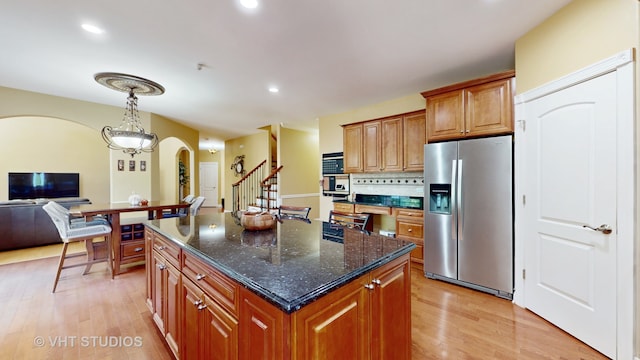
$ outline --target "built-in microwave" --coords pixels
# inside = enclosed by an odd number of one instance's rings
[[[345,196],[349,194],[349,174],[342,174],[340,175],[324,175],[322,180],[323,194],[326,195],[341,195]]]

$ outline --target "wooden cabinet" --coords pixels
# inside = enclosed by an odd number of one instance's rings
[[[184,337],[182,354],[184,359],[238,359],[239,354],[238,347],[239,323],[238,325],[239,288],[237,284],[190,253],[184,251],[183,256],[182,280],[183,284],[183,321]]]
[[[184,328],[182,359],[223,359],[227,360],[238,359],[238,334],[239,330],[237,319],[210,297],[188,277],[183,276],[182,280],[183,290],[183,330]]]
[[[420,111],[407,114],[403,117],[403,157],[403,171],[423,171],[424,165],[424,146],[426,143],[426,122],[425,111]]]
[[[156,232],[147,231],[147,279],[148,295],[154,321],[177,359],[318,359],[337,358],[360,359],[411,359],[411,307],[409,254],[404,255],[327,294],[291,313],[285,311],[230,278],[189,251],[185,251]],[[391,251],[404,245],[400,240],[381,236],[365,237],[361,231],[345,229],[349,233],[360,236],[359,244],[352,249],[355,256],[366,256],[372,252]],[[380,254],[371,254],[373,260],[379,258]],[[345,246],[345,261],[350,250]]]
[[[138,220],[134,220],[128,223],[123,220],[122,219],[120,227],[120,250],[119,254],[120,258],[120,264],[126,264],[145,260],[145,238],[144,225]]]
[[[410,265],[407,257],[405,256],[367,274],[326,296],[320,301],[310,304],[291,316],[294,327],[292,342],[295,359],[318,359],[333,358],[356,359],[411,359],[411,347],[410,280]],[[341,336],[327,336],[327,334],[344,334]]]
[[[345,213],[354,213],[355,211],[355,205],[352,203],[348,203],[334,202],[333,205],[334,210],[338,212]]]
[[[345,173],[357,173],[363,171],[363,127],[362,123],[357,123],[359,124],[345,125],[343,129],[343,150],[344,162],[343,164]]]
[[[152,305],[153,319],[176,358],[180,358],[180,340],[181,332],[180,309],[182,288],[181,281],[181,274],[177,267],[167,258],[161,252],[163,247],[169,246],[179,253],[180,249],[166,240],[159,240],[159,236],[155,235],[153,241],[154,248],[151,258],[151,267],[147,269],[151,277],[151,301]]]
[[[424,243],[424,214],[422,210],[399,208],[394,208],[393,212],[396,219],[396,237],[400,239],[411,241],[416,244],[416,248],[411,253],[411,260],[415,262],[423,264],[424,262],[424,255],[423,251]]]
[[[242,335],[242,340],[239,351],[240,355],[240,359],[246,360],[261,359],[282,359],[291,358],[288,352],[290,344],[289,341],[290,331],[289,316],[273,305],[248,290],[243,288],[241,292],[240,317],[239,327]]]
[[[363,172],[386,172],[419,171],[423,170],[423,147],[426,142],[425,117],[424,110],[410,113],[397,115],[344,126],[344,168],[346,173]]]
[[[426,100],[426,118],[427,140],[429,142],[513,133],[513,93],[515,85],[515,71],[509,71],[486,77],[452,85],[443,88],[427,91],[422,93]]]

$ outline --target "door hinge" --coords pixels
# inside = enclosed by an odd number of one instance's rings
[[[523,194],[522,197],[522,202],[523,206],[526,205],[526,195]]]
[[[526,130],[526,120],[517,120],[517,124],[518,122],[523,132]]]
[[[526,269],[522,269],[522,278],[523,280],[526,279]]]

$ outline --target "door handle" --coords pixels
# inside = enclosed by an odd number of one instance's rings
[[[594,228],[590,226],[587,225],[583,225],[583,228],[588,228],[595,231],[599,231],[603,233],[604,234],[609,234],[612,232],[612,228],[608,225],[607,224],[603,224],[598,227],[599,228]]]

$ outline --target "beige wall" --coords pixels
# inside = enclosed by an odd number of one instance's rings
[[[311,207],[310,218],[319,218],[319,198],[321,191],[319,184],[320,176],[320,159],[318,137],[318,133],[279,127],[277,140],[278,152],[278,164],[283,166],[278,178],[281,196],[283,205]]]
[[[269,166],[271,160],[270,147],[270,132],[265,130],[260,130],[258,133],[225,141],[225,148],[224,157],[225,161],[224,174],[226,184],[224,188],[225,208],[229,211],[232,207],[232,185],[242,178],[236,175],[231,168],[235,157],[241,155],[245,155],[244,162],[244,169],[248,172],[250,171],[263,161],[267,159],[267,166]]]
[[[575,0],[516,41],[515,49],[517,88],[517,93],[522,93],[611,56],[621,51],[638,46],[637,11],[638,0]]]
[[[426,104],[425,100],[420,93],[416,93],[404,97],[383,102],[352,110],[347,112],[323,117],[319,119],[319,154],[343,151],[343,131],[341,125],[379,118],[418,110],[425,109]],[[328,220],[328,213],[333,208],[332,197],[327,197],[321,196],[319,210],[321,219]],[[319,172],[322,164],[318,162]]]
[[[123,95],[123,107],[116,107],[8,88],[0,87],[0,132],[11,136],[4,144],[15,142],[11,147],[3,147],[3,154],[16,154],[3,160],[0,171],[5,171],[4,166],[15,166],[20,163],[24,168],[46,166],[48,171],[71,171],[80,173],[83,189],[81,196],[89,198],[95,203],[101,202],[125,202],[132,191],[152,200],[162,200],[159,155],[159,151],[135,156],[136,170],[132,172],[128,171],[128,162],[132,158],[119,151],[109,150],[99,134],[104,125],[118,126],[122,118],[125,99]],[[184,142],[184,147],[192,151],[191,163],[197,163],[198,153],[191,150],[198,148],[198,132],[158,115],[140,112],[141,121],[145,129],[157,133],[161,140],[168,137],[177,137]],[[43,126],[17,130],[9,118],[47,118]],[[63,149],[54,149],[62,144],[53,142],[47,138],[63,138],[68,130],[72,135],[79,128],[84,128],[89,132],[83,135],[75,134],[73,138],[65,139],[64,143],[74,148],[66,155],[62,155]],[[92,157],[92,163],[85,166],[79,163],[66,162],[64,158],[73,159],[73,152]],[[38,156],[31,156],[30,150],[16,151],[15,144],[25,147],[36,142],[41,150]],[[125,171],[118,171],[117,165],[118,160],[125,160]],[[140,160],[147,160],[147,171],[140,172]],[[0,193],[7,197],[7,189],[0,182]],[[192,176],[196,187],[198,179],[196,167]],[[80,145],[75,143],[81,139],[89,139],[87,144]],[[27,132],[32,129],[37,138]],[[84,177],[90,178],[90,187]],[[0,180],[4,178],[0,172]]]
[[[80,174],[80,196],[89,198],[94,202],[104,203],[109,201],[109,169],[108,165],[109,151],[96,130],[84,125],[65,120],[47,117],[24,116],[0,119],[0,151],[3,155],[0,164],[0,201],[8,200],[8,191],[7,172],[71,172]]]

